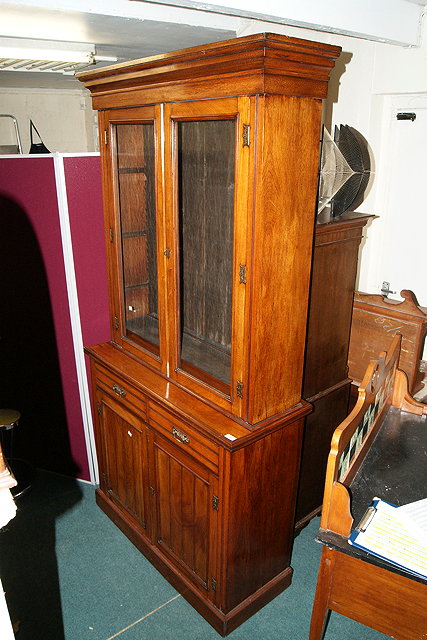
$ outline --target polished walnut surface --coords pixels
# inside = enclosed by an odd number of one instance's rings
[[[340,48],[271,34],[259,34],[96,70],[79,76],[91,93],[99,119],[113,342],[91,347],[97,447],[102,481],[96,498],[101,507],[162,573],[222,635],[226,635],[291,583],[292,569],[290,565],[304,420],[311,406],[301,398],[315,218],[322,98],[326,96],[328,77]],[[135,215],[147,219],[154,193],[156,235],[148,224],[135,225]],[[127,127],[146,127],[151,141]],[[156,271],[148,246],[156,246]],[[152,292],[151,298],[135,292],[145,289]],[[141,143],[136,149],[131,140],[137,136]],[[154,178],[148,164],[154,158]],[[128,221],[131,233],[122,233]]]
[[[131,106],[153,102],[187,99],[201,99],[229,95],[270,94],[304,96],[326,99],[329,74],[341,49],[335,46],[269,33],[262,33],[254,35],[196,47],[102,68],[98,70],[80,73],[78,77],[92,93],[95,108],[112,108],[112,95],[116,106]]]

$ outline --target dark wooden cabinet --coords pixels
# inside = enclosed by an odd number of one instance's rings
[[[82,73],[79,77],[91,92],[99,117],[113,342],[91,347],[93,385],[100,395],[96,434],[103,482],[96,499],[109,516],[221,634],[226,635],[291,583],[290,562],[304,420],[312,406],[302,396],[303,372],[314,230],[322,98],[326,97],[329,73],[340,50],[332,46],[270,34],[260,34]],[[128,491],[140,483],[133,497]]]
[[[348,414],[351,384],[348,372],[348,358],[354,294],[357,272],[359,250],[365,226],[374,216],[356,213],[348,213],[331,221],[316,225],[310,295],[307,341],[303,386],[303,396],[314,408],[306,418],[296,514],[297,529],[322,509],[323,487],[331,439],[336,428]]]

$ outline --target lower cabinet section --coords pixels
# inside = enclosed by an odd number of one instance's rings
[[[217,489],[218,479],[207,469],[181,452],[160,435],[153,433],[154,468],[157,499],[157,517],[156,544],[170,561],[192,581],[196,587],[204,591],[209,599],[213,599],[212,587],[215,583],[216,574],[213,551],[216,540],[218,505]]]
[[[307,409],[299,406],[281,421],[257,433],[248,429],[245,437],[228,442],[221,433],[215,434],[171,406],[120,379],[106,368],[98,364],[93,366],[95,395],[97,402],[96,434],[101,482],[97,495],[98,504],[129,538],[222,636],[229,633],[290,584],[292,573],[290,561],[303,424]]]
[[[142,420],[106,394],[101,394],[98,405],[100,413],[101,434],[104,453],[101,485],[102,489],[117,506],[124,510],[140,524],[144,530],[150,530],[148,483],[148,472],[146,430],[146,425]]]
[[[312,413],[307,416],[304,435],[296,513],[296,529],[299,530],[305,526],[312,517],[319,514],[322,506],[324,486],[324,480],[326,473],[327,461],[333,434],[338,425],[343,421],[348,414],[351,381],[347,379],[344,383],[340,384],[335,388],[329,389],[315,398],[309,399],[313,407]]]

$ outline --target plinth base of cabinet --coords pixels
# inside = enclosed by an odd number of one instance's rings
[[[163,576],[221,636],[225,637],[283,591],[291,584],[293,571],[292,567],[287,568],[229,612],[223,613],[207,600],[185,576],[163,556],[161,552],[144,537],[139,527],[109,500],[101,491],[96,490],[96,501],[98,505],[104,512]]]

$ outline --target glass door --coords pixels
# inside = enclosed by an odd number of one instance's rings
[[[215,386],[230,385],[230,368],[232,305],[233,236],[234,224],[235,138],[236,118],[177,122],[175,131],[177,150],[179,249],[180,263],[179,278],[180,302],[180,365],[182,369],[198,375],[203,372],[205,379]]]
[[[126,334],[134,338],[141,339],[152,349],[159,346],[158,318],[158,299],[156,253],[156,216],[154,182],[155,171],[154,164],[154,126],[151,122],[142,124],[116,124],[117,166],[118,191],[121,228],[120,232],[122,263],[122,273],[124,297],[124,311]]]
[[[245,266],[247,202],[240,177],[242,161],[249,154],[242,150],[242,119],[239,107],[239,98],[169,105],[166,109],[166,139],[170,145],[166,150],[166,158],[170,158],[173,196],[170,201],[168,226],[177,229],[174,241],[175,257],[176,307],[178,311],[175,323],[175,359],[173,363],[175,374],[179,381],[204,396],[218,400],[218,392],[229,403],[233,393],[233,376],[239,375],[235,366],[236,345],[232,343],[240,328],[236,322],[236,308],[242,308],[242,294],[235,289],[239,282],[239,261]],[[243,218],[243,243],[236,234]]]
[[[155,118],[136,121],[124,113],[109,122],[113,160],[114,207],[115,211],[114,221],[110,233],[116,245],[116,258],[118,277],[116,282],[117,290],[114,295],[116,340],[120,342],[126,341],[126,347],[158,357],[160,353],[158,268],[157,261],[157,191],[156,186],[157,174],[155,165],[157,155],[156,144],[156,125]],[[146,113],[141,109],[141,117]]]

